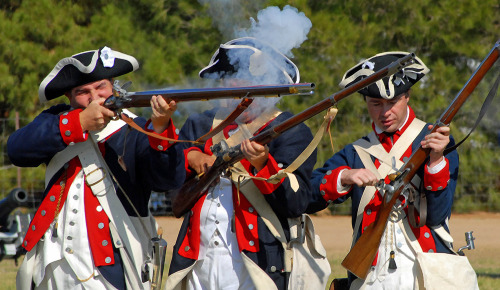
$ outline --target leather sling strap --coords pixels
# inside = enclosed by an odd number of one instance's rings
[[[165,137],[160,135],[155,132],[149,132],[145,130],[140,126],[133,121],[126,113],[122,112],[119,117],[127,124],[132,128],[148,136],[162,140],[168,141],[173,143],[178,142],[187,142],[197,144],[202,144],[203,142],[194,141],[190,140],[181,140]]]
[[[459,142],[453,146],[449,148],[445,149],[444,153],[445,155],[454,150],[459,146],[470,136],[477,126],[486,113],[494,97],[496,96],[500,82],[500,74],[498,74],[498,76],[495,82],[487,96],[481,108],[475,123],[472,127],[467,135]]]
[[[240,102],[240,103],[226,118],[215,127],[207,133],[196,140],[196,142],[200,142],[203,143],[205,142],[217,134],[221,131],[226,127],[235,121],[237,117],[241,115],[250,105],[253,101],[253,99],[245,98]]]

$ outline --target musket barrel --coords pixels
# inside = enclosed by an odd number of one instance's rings
[[[299,84],[277,85],[271,85],[236,87],[203,88],[197,89],[154,90],[139,92],[124,92],[120,89],[116,90],[121,95],[118,97],[114,96],[109,98],[105,101],[104,106],[111,109],[115,109],[135,107],[149,107],[152,96],[156,95],[160,95],[167,100],[173,100],[177,102],[200,101],[205,101],[215,99],[227,99],[234,98],[236,99],[248,97],[277,97],[287,95],[312,94],[315,87],[315,83],[297,83]]]
[[[450,106],[447,109],[441,116],[439,120],[442,124],[448,125],[454,117],[455,115],[471,93],[472,93],[482,79],[486,73],[495,63],[499,57],[500,49],[500,41],[498,41],[491,50],[488,55],[481,63],[473,74],[464,86],[457,95]]]

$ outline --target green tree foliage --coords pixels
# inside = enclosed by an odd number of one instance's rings
[[[202,12],[201,6],[195,1],[158,1],[154,0],[134,1],[64,1],[46,0],[28,1],[8,1],[2,4],[0,16],[0,26],[3,36],[0,40],[1,74],[2,80],[0,84],[2,111],[2,115],[13,110],[18,110],[24,115],[33,115],[41,109],[37,95],[38,85],[59,59],[81,51],[95,49],[105,45],[135,56],[141,64],[140,73],[125,76],[138,84],[152,85],[178,84],[184,79],[194,76],[210,57],[215,44],[219,42],[220,35],[211,25],[211,18]]]
[[[293,51],[294,61],[301,70],[301,81],[317,83],[316,95],[309,97],[291,97],[282,101],[281,108],[297,113],[338,91],[338,85],[345,71],[359,62],[377,53],[390,50],[415,52],[432,71],[412,91],[411,105],[421,119],[432,123],[437,119],[466,82],[497,40],[500,27],[500,5],[498,0],[469,1],[463,0],[423,1],[381,0],[324,0],[218,1],[224,5],[213,5],[213,0],[184,0],[180,1],[164,0],[107,1],[97,0],[4,0],[0,5],[0,111],[0,117],[5,117],[16,110],[26,117],[32,117],[45,107],[38,102],[38,85],[59,59],[81,51],[95,49],[104,45],[135,56],[141,64],[140,70],[123,78],[134,82],[133,90],[179,85],[188,86],[197,76],[198,71],[207,64],[218,45],[226,41],[233,28],[224,24],[225,17],[243,25],[249,25],[249,17],[255,17],[258,10],[266,7],[291,5],[309,17],[313,25],[306,42]],[[461,168],[457,207],[467,210],[485,209],[497,211],[500,207],[498,195],[500,180],[497,172],[500,164],[498,108],[498,97],[485,119],[460,150],[461,156]],[[338,103],[339,112],[331,128],[336,150],[369,132],[370,124],[362,98],[356,94]],[[472,125],[493,78],[488,76],[458,115],[452,124],[452,134],[460,140]],[[326,136],[318,148],[318,167],[333,153]],[[323,119],[318,116],[306,122],[315,131]],[[479,203],[469,203],[479,199]]]
[[[413,52],[427,64],[431,71],[412,91],[411,104],[418,117],[431,123],[437,120],[469,78],[499,38],[497,31],[500,27],[500,3],[495,0],[477,2],[463,1],[368,1],[364,0],[344,1],[297,1],[297,7],[308,15],[314,24],[308,40],[295,54],[304,81],[315,81],[318,85],[318,93],[313,99],[298,103],[305,104],[320,100],[339,90],[337,86],[346,70],[366,58],[383,51],[404,51]],[[456,207],[465,210],[498,210],[500,152],[499,147],[498,96],[480,126],[459,150],[461,157],[460,183],[456,196],[468,202],[458,202]],[[336,150],[368,133],[370,121],[367,117],[362,99],[358,96],[352,96],[338,104],[339,112],[332,128]],[[456,117],[452,124],[452,134],[459,140],[463,138],[475,121],[481,105],[499,70],[498,64],[480,85]],[[330,143],[325,140],[318,148],[318,167],[331,155]],[[310,127],[316,127],[322,120],[309,121]],[[295,100],[286,100],[290,107],[295,107]]]

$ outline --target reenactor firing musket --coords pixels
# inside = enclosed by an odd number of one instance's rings
[[[342,263],[345,268],[358,277],[362,279],[366,278],[370,270],[372,264],[378,251],[381,240],[391,213],[400,196],[410,189],[410,182],[422,164],[424,164],[430,153],[430,148],[425,149],[420,145],[417,149],[398,171],[388,176],[391,181],[389,184],[385,184],[383,179],[378,182],[377,187],[384,192],[384,198],[379,212],[374,223],[369,225],[354,245]],[[477,69],[446,110],[432,128],[426,134],[430,134],[436,131],[440,127],[449,125],[456,114],[473,91],[489,70],[495,63],[499,57],[500,47],[500,42],[497,42],[490,52]],[[470,245],[470,238],[468,242]]]
[[[337,102],[365,87],[383,78],[391,75],[399,71],[413,62],[415,55],[412,53],[406,56],[401,58],[375,73],[334,94],[300,113],[281,123],[271,128],[266,130],[250,139],[260,144],[266,144],[277,137],[282,133],[337,104]],[[211,147],[211,149],[216,159],[214,163],[210,169],[202,175],[198,176],[187,181],[174,198],[172,203],[172,207],[174,215],[179,218],[192,208],[196,202],[220,175],[228,169],[228,167],[243,159],[243,154],[239,145],[229,148],[224,141]]]

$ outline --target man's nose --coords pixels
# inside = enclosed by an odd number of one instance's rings
[[[392,105],[390,104],[387,104],[383,105],[383,107],[382,113],[385,117],[386,116],[390,115],[392,107]]]
[[[100,99],[102,96],[97,92],[99,91],[93,90],[91,91],[90,92],[90,96],[92,101]]]

